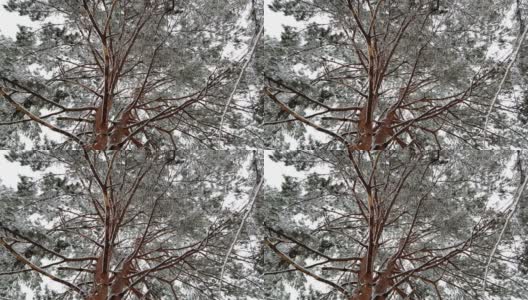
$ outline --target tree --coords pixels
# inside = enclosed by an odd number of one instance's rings
[[[447,147],[462,147],[481,148],[485,137],[490,146],[504,148],[514,145],[522,147],[526,144],[524,128],[518,116],[516,96],[503,89],[499,103],[490,108],[493,96],[497,90],[506,66],[514,58],[498,56],[496,49],[517,46],[517,28],[510,28],[500,23],[505,17],[507,10],[516,5],[511,1],[364,1],[274,0],[271,9],[296,18],[300,26],[285,28],[280,39],[267,38],[265,54],[261,58],[263,71],[267,81],[264,98],[267,104],[265,114],[269,143],[284,143],[284,136],[293,135],[297,141],[295,148],[340,148],[349,147],[355,150],[378,150],[389,148],[441,149]],[[492,112],[489,127],[484,129],[488,111]]]
[[[527,46],[526,5],[523,0],[216,0],[3,0],[6,10],[32,19],[32,26],[20,26],[14,39],[0,35],[0,149],[9,149],[8,160],[31,167],[35,174],[19,176],[16,189],[0,185],[0,298],[18,298],[107,300],[132,299],[267,299],[271,300],[528,299],[528,259],[526,191],[526,150],[510,151],[528,146]],[[279,38],[263,34],[274,19],[264,19],[264,7],[296,21],[284,26]]]
[[[55,145],[43,140],[41,129],[61,134],[67,148],[102,150],[128,148],[141,148],[173,150],[182,146],[196,146],[214,148],[220,143],[236,146],[252,145],[256,143],[256,132],[254,87],[250,84],[255,74],[247,64],[252,58],[251,46],[258,41],[260,1],[235,0],[225,1],[177,1],[173,0],[133,1],[86,0],[80,1],[45,1],[11,0],[5,6],[8,10],[29,16],[35,23],[35,28],[21,27],[14,42],[3,37],[0,75],[2,128],[10,133],[2,135],[2,146],[7,147],[20,147],[20,135],[24,132],[36,141],[36,146],[49,148]]]
[[[297,299],[479,299],[487,295],[497,299],[524,298],[526,292],[523,287],[528,278],[519,272],[523,255],[521,225],[509,226],[508,234],[492,258],[486,291],[481,290],[486,262],[510,208],[498,207],[493,202],[499,196],[502,205],[513,199],[517,187],[521,185],[516,161],[525,166],[525,153],[503,152],[499,156],[495,153],[479,151],[435,152],[419,155],[406,151],[362,152],[349,157],[345,151],[283,152],[275,151],[272,158],[287,165],[292,165],[305,173],[292,184],[287,179],[280,190],[267,189],[266,198],[259,210],[267,231],[265,268],[268,288],[268,299],[289,299],[283,294],[274,292],[288,285],[299,292]]]
[[[243,204],[259,193],[255,180],[261,166],[258,154],[246,151],[219,152],[201,151],[190,154],[175,152],[152,153],[119,151],[94,153],[85,158],[82,151],[61,151],[57,153],[45,151],[32,151],[21,153],[11,152],[9,158],[38,170],[65,169],[63,174],[47,173],[40,179],[22,177],[16,192],[4,189],[0,229],[2,296],[20,298],[20,286],[26,285],[40,296],[42,280],[51,281],[62,288],[61,292],[47,291],[53,299],[175,299],[190,297],[198,299],[219,299],[223,293],[229,299],[246,299],[256,293],[258,279],[251,268],[253,247],[245,230],[233,241],[234,234],[246,209]],[[228,247],[236,243],[236,247],[226,256]],[[220,286],[220,267],[223,272]]]

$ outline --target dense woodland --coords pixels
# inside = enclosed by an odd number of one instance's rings
[[[528,199],[526,195],[528,160],[528,73],[528,1],[522,0],[70,0],[0,0],[6,13],[27,18],[32,25],[20,25],[12,38],[0,30],[0,299],[83,299],[88,300],[151,299],[379,300],[428,299],[528,299]],[[8,184],[7,178],[16,178],[16,185]]]
[[[268,291],[266,299],[281,299],[282,290],[292,286],[308,299],[524,299],[526,295],[526,207],[521,196],[526,183],[526,153],[514,151],[489,151],[431,152],[424,154],[394,151],[366,152],[348,155],[345,151],[274,152],[272,158],[302,171],[303,176],[287,177],[279,189],[268,187],[258,215],[266,233],[264,241],[267,247],[263,267],[266,284],[275,287]]]
[[[412,148],[417,150],[464,149],[497,149],[526,148],[526,100],[524,82],[526,75],[526,45],[521,44],[525,36],[525,1],[466,1],[462,0],[420,1],[291,1],[273,1],[271,9],[292,16],[304,26],[286,27],[279,39],[266,39],[261,56],[261,67],[265,80],[264,94],[267,98],[264,121],[269,145],[279,145],[295,149],[331,149],[374,150]]]

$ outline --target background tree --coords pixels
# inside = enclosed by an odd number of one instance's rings
[[[295,148],[338,148],[344,146],[359,150],[411,147],[421,149],[441,149],[445,147],[483,147],[484,135],[490,146],[501,148],[526,145],[526,133],[518,115],[519,109],[518,91],[512,94],[509,89],[503,90],[497,104],[493,107],[488,128],[484,129],[486,116],[507,64],[513,59],[510,54],[518,42],[518,23],[510,12],[517,6],[513,1],[483,1],[445,0],[437,1],[326,1],[274,0],[270,6],[272,10],[294,17],[300,24],[296,27],[285,27],[279,40],[267,37],[261,61],[266,80],[265,122],[269,144],[288,144]],[[513,79],[518,87],[519,80]]]
[[[268,293],[266,299],[292,299],[282,291],[295,290],[294,299],[510,299],[526,297],[525,284],[528,278],[520,272],[523,259],[523,224],[510,224],[506,235],[492,257],[486,290],[482,290],[483,276],[488,258],[511,208],[511,202],[521,186],[519,164],[525,167],[525,153],[507,152],[495,153],[478,151],[438,152],[416,155],[408,151],[400,152],[357,153],[350,159],[345,151],[277,152],[272,157],[275,161],[294,166],[305,174],[295,178],[286,178],[280,190],[267,187],[266,200],[259,208],[260,217],[267,231],[264,267]]]
[[[63,151],[58,153],[43,151],[31,151],[22,153],[10,152],[9,159],[30,166],[35,170],[63,169],[63,173],[47,173],[39,179],[22,176],[16,191],[3,188],[0,233],[1,297],[21,298],[21,287],[28,287],[38,299],[48,296],[54,299],[244,299],[257,294],[259,281],[253,270],[254,238],[244,230],[233,240],[249,201],[256,196],[256,177],[261,167],[259,156],[255,153],[243,151],[220,152],[200,151],[189,154],[171,152],[146,154],[142,152],[98,152],[85,159],[80,151]],[[43,280],[59,288],[43,292]],[[221,267],[223,272],[221,285],[219,284]],[[228,247],[233,248],[226,259]]]
[[[4,6],[10,11],[29,16],[35,23],[35,28],[20,27],[15,42],[3,37],[0,74],[2,127],[7,134],[2,135],[2,146],[12,148],[21,147],[20,135],[30,136],[39,147],[52,147],[40,134],[42,128],[64,134],[62,141],[81,143],[82,147],[96,150],[130,148],[173,149],[183,146],[212,148],[223,142],[237,147],[256,144],[255,88],[251,83],[255,73],[246,63],[252,59],[252,47],[258,40],[260,1],[238,0],[222,1],[183,1],[177,0],[132,1],[89,0],[77,1],[45,1],[11,0]],[[80,146],[66,143],[67,148]]]

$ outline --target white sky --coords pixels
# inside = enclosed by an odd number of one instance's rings
[[[30,167],[26,166],[22,166],[18,163],[13,163],[8,161],[5,157],[9,151],[7,150],[0,150],[0,184],[16,189],[17,185],[19,181],[19,175],[34,176],[35,172],[32,171]]]
[[[265,7],[264,8],[264,14],[265,34],[275,38],[280,38],[281,33],[283,28],[283,25],[287,25],[295,27],[299,26],[299,22],[296,21],[294,17],[290,16],[286,16],[279,12],[274,12],[268,7],[274,0],[265,0],[264,3]]]
[[[287,166],[281,162],[275,162],[270,159],[271,154],[272,155],[273,151],[267,150],[264,155],[264,176],[267,184],[272,187],[279,189],[284,181],[284,175],[295,177],[304,177],[303,173],[298,171],[292,166]]]
[[[264,14],[265,34],[271,37],[280,38],[284,25],[293,26],[291,27],[301,28],[306,26],[306,23],[297,21],[295,19],[293,16],[287,16],[280,12],[274,12],[268,7],[274,0],[264,0]],[[322,16],[319,16],[310,20],[315,21],[319,23],[326,23],[330,20]]]
[[[16,13],[12,13],[5,10],[4,6],[9,0],[0,0],[0,33],[6,36],[10,37],[14,39],[18,30],[17,24],[28,26],[32,23],[28,16],[20,16]]]

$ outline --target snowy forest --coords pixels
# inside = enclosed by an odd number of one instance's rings
[[[528,3],[524,0],[0,0],[0,300],[166,300],[170,299],[209,300],[528,300]]]

